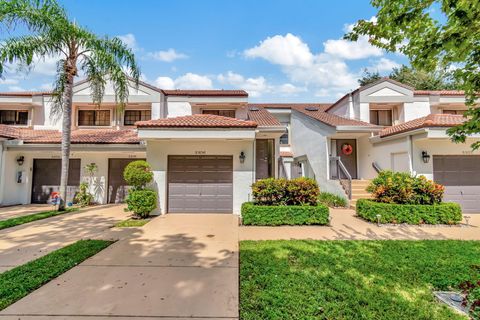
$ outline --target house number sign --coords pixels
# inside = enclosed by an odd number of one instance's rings
[[[206,151],[201,150],[199,151],[195,151],[195,154],[198,155],[205,155],[206,153]]]

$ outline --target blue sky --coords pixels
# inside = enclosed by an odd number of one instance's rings
[[[350,25],[359,19],[369,19],[375,15],[375,9],[365,0],[320,1],[316,0],[239,0],[184,0],[166,1],[144,0],[131,1],[123,0],[60,0],[69,13],[80,24],[100,35],[119,36],[134,50],[142,70],[143,79],[162,88],[244,89],[249,92],[251,101],[278,102],[330,102],[357,86],[357,80],[363,69],[377,70],[385,74],[393,67],[406,62],[405,57],[394,54],[388,54],[370,46],[364,38],[354,44],[340,39]],[[0,82],[0,91],[31,90],[44,90],[50,87],[55,69],[55,58],[51,57],[39,61],[35,69],[27,74],[8,73]]]

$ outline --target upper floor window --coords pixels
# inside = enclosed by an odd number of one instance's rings
[[[151,110],[125,110],[124,117],[124,125],[133,125],[138,121],[143,121],[150,120],[151,118]]]
[[[391,126],[392,124],[392,110],[370,110],[370,123],[373,124],[383,126]]]
[[[110,110],[79,110],[78,115],[78,126],[110,126]]]
[[[284,124],[285,126],[286,131],[285,132],[279,139],[279,143],[282,145],[288,145],[289,143],[289,129],[288,124]]]
[[[9,125],[27,125],[28,123],[28,111],[10,110],[0,110],[0,124]]]
[[[445,109],[441,112],[444,114],[463,115],[466,111],[467,110],[445,110]]]
[[[235,118],[235,110],[214,110],[206,109],[201,111],[204,114],[208,114],[221,116]]]

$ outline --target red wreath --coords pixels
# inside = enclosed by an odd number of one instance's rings
[[[346,155],[351,155],[353,151],[353,149],[352,145],[351,145],[347,143],[346,143],[342,145],[341,149],[343,154]]]

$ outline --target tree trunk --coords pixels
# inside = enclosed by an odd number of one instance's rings
[[[73,90],[73,83],[74,75],[68,74],[67,82],[65,88],[64,97],[62,128],[61,155],[62,156],[61,163],[61,170],[60,193],[60,200],[58,204],[58,210],[61,211],[65,210],[65,206],[67,199],[67,188],[68,184],[69,164],[70,155],[71,139],[71,125]]]

